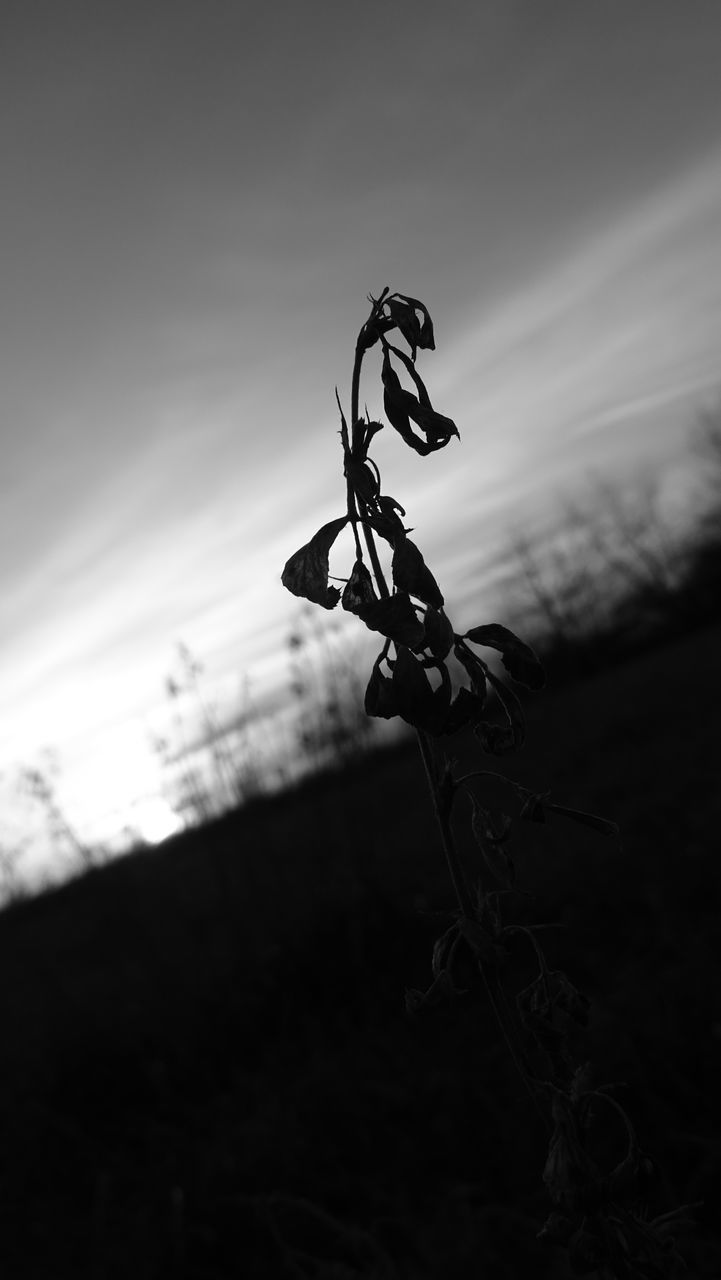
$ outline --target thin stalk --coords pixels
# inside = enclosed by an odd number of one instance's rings
[[[360,382],[362,364],[366,349],[364,338],[365,327],[378,311],[378,303],[374,303],[368,320],[359,333],[356,345],[351,382],[351,431],[352,437],[359,418],[359,404]],[[372,530],[367,523],[363,522],[363,534],[381,598],[389,598],[390,592],[382,568]],[[348,434],[344,422],[344,448],[348,448],[347,442]],[[352,487],[348,481],[348,494],[352,496]],[[354,531],[357,541],[357,531],[354,523]]]
[[[389,598],[390,592],[381,565],[372,529],[366,523],[362,523],[363,531],[366,544],[380,594],[382,598]]]
[[[476,919],[476,912],[473,900],[456,847],[447,811],[441,800],[435,772],[432,750],[428,736],[424,731],[418,729],[416,732],[427,781],[441,838],[444,854],[460,909],[464,918]]]
[[[477,919],[477,914],[455,844],[447,808],[442,802],[433,764],[432,751],[428,737],[423,731],[417,730],[417,736],[449,872],[462,915],[469,919]],[[497,976],[489,974],[481,958],[477,956],[476,961],[490,1006],[510,1056],[527,1092],[531,1099],[545,1129],[550,1132],[552,1128],[547,1115],[541,1105],[533,1083],[533,1075],[527,1063],[524,1052],[517,1042],[512,1023],[512,1016],[503,986]]]
[[[350,477],[346,477],[347,512],[351,522],[355,542],[356,554],[357,559],[362,561],[362,550],[358,533],[358,523],[359,519],[353,487]],[[336,399],[341,419],[341,428],[340,432],[343,451],[344,465],[350,455],[350,445],[347,425],[338,393],[336,387]]]
[[[417,729],[416,733],[446,862],[462,917],[471,920],[477,919],[477,912],[455,843],[450,823],[450,804],[444,802],[440,792],[430,740],[424,731]],[[478,966],[492,1010],[513,1062],[544,1123],[548,1126],[548,1120],[541,1108],[532,1084],[532,1076],[523,1060],[522,1052],[516,1044],[504,991],[499,981],[489,977],[482,962],[478,958]],[[357,339],[351,382],[351,431],[353,439],[359,415],[360,376],[366,347],[364,341],[365,324]],[[363,521],[363,532],[380,595],[387,598],[390,594],[380,562],[372,529]],[[347,428],[341,409],[343,446],[347,454],[349,449]],[[354,492],[348,482],[349,515],[356,510]],[[376,315],[378,304],[374,302],[369,321]],[[357,543],[357,533],[354,521],[354,529]]]

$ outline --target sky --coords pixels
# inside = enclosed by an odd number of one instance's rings
[[[484,0],[445,4],[267,0],[5,0],[0,17],[0,439],[0,765],[8,817],[17,771],[58,752],[57,795],[70,822],[90,839],[152,811],[162,827],[161,768],[149,741],[167,710],[165,686],[180,641],[198,657],[214,697],[229,707],[247,678],[258,702],[285,697],[286,643],[299,609],[278,581],[285,559],[322,524],[345,510],[335,386],[347,410],[354,339],[368,312],[367,295],[388,287],[423,299],[434,317],[437,350],[417,357],[437,409],[456,420],[462,439],[426,459],[411,453],[388,426],[372,453],[462,624],[487,620],[484,584],[509,532],[582,490],[589,475],[603,473],[620,485],[641,471],[677,474],[696,414],[718,400],[721,327],[721,9],[715,0]],[[368,354],[361,393],[373,416],[382,411],[377,354]]]

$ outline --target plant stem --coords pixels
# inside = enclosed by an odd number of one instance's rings
[[[476,919],[476,912],[472,897],[455,844],[447,806],[443,804],[439,791],[435,770],[432,750],[428,736],[424,731],[416,729],[417,737],[440,834],[444,852],[450,875],[462,915],[469,919]]]
[[[427,734],[417,728],[416,732],[427,780],[439,828],[446,861],[462,916],[475,921],[478,916],[456,847],[450,823],[450,807],[444,803],[439,790],[430,741]],[[481,958],[477,954],[476,961],[491,1009],[514,1065],[531,1099],[544,1127],[550,1131],[548,1116],[541,1106],[533,1081],[533,1076],[513,1028],[513,1020],[501,981],[495,973],[489,973]]]
[[[376,315],[378,304],[374,303],[368,320],[359,333],[356,345],[351,383],[351,438],[355,443],[355,430],[359,417],[359,399],[361,368],[366,349],[364,334],[366,326]],[[366,522],[362,522],[363,533],[379,592],[382,598],[388,598],[390,594],[381,565],[373,533]],[[348,487],[349,495],[353,491],[349,481]],[[354,531],[357,543],[357,531],[354,523]],[[348,438],[346,429],[344,443]]]
[[[456,846],[450,822],[451,803],[442,796],[429,736],[422,729],[416,729],[417,738],[448,869],[462,917],[469,920],[478,920],[478,914]],[[481,959],[477,956],[477,963],[490,1005],[517,1071],[547,1125],[547,1118],[541,1109],[532,1082],[532,1076],[525,1062],[523,1053],[515,1040],[510,1013],[502,986],[497,976],[488,974]],[[369,318],[359,333],[356,345],[351,384],[351,441],[356,442],[356,427],[359,417],[359,396],[361,369],[366,347],[364,336],[367,325],[376,315],[380,305],[374,301]],[[363,521],[363,531],[380,595],[387,598],[390,594],[380,562],[372,529]],[[356,511],[355,496],[349,481],[349,515]],[[342,438],[345,452],[349,451],[347,426],[343,420]]]

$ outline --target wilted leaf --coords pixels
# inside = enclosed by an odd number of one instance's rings
[[[420,342],[421,332],[421,324],[414,308],[405,300],[398,298],[392,298],[387,303],[392,321],[402,334],[411,349],[413,360]]]
[[[409,596],[401,591],[392,596],[378,601],[374,604],[364,607],[361,617],[366,626],[373,631],[377,631],[397,643],[415,648],[422,643],[424,630],[422,621],[418,618]]]
[[[401,717],[409,724],[423,728],[434,719],[434,708],[433,689],[422,665],[405,645],[399,645],[393,671],[393,685]]]
[[[422,554],[417,546],[404,535],[396,541],[392,562],[392,576],[396,587],[407,592],[435,608],[442,608],[444,600],[434,576],[426,565]]]
[[[365,695],[365,713],[373,717],[389,719],[396,717],[399,713],[398,703],[391,678],[384,675],[379,668],[384,655],[382,653],[374,664]]]
[[[378,603],[378,598],[375,591],[372,575],[362,561],[356,560],[350,577],[342,593],[341,601],[343,609],[358,615],[362,617],[364,612],[368,607]]]
[[[427,408],[432,409],[432,405],[430,397],[424,382],[417,369],[413,360],[408,357],[402,350],[389,343],[389,350],[394,353],[403,364],[415,385],[417,390],[419,403]]]
[[[400,512],[400,516],[405,516],[405,510],[397,501],[388,495],[380,495],[377,500],[377,510],[370,510],[368,514],[368,521],[373,529],[377,533],[393,546],[398,538],[405,536],[405,531],[402,521],[396,512]]]
[[[348,522],[348,515],[332,521],[321,527],[311,540],[290,557],[284,568],[281,579],[282,583],[292,594],[309,600],[327,609],[333,609],[340,598],[340,591],[335,587],[328,586],[329,566],[329,552],[338,535]]]
[[[440,610],[430,607],[426,611],[424,621],[424,645],[438,658],[442,660],[446,658],[452,646],[454,638],[453,627],[446,615]]]
[[[367,322],[360,335],[359,344],[364,351],[369,350],[378,340],[382,333],[384,334],[394,327],[394,322],[392,318],[379,316],[373,320]]]
[[[425,384],[412,360],[395,346],[389,345],[389,349],[400,359],[415,385],[418,395],[417,399],[409,392],[405,393],[411,397],[406,403],[409,416],[425,431],[430,440],[444,438],[444,444],[452,435],[461,438],[457,428],[451,419],[435,411]]]
[[[405,395],[411,398],[405,402],[409,417],[422,429],[431,451],[445,446],[453,436],[460,439],[460,434],[453,420],[428,406],[421,404],[409,391]]]
[[[384,389],[384,411],[389,422],[411,448],[422,454],[427,454],[432,451],[427,442],[418,438],[412,429],[408,409],[408,400],[416,399],[410,393],[403,389],[397,375],[390,364],[387,353],[385,353],[382,374]]]
[[[433,324],[428,310],[422,302],[407,295],[397,294],[394,296],[401,299],[416,311],[420,311],[423,317],[417,337],[417,347],[421,349],[426,349],[435,350]]]
[[[446,734],[452,734],[466,727],[476,725],[482,720],[484,709],[484,701],[465,687],[461,687],[451,705],[442,732]]]
[[[446,723],[450,709],[452,694],[452,688],[450,675],[443,661],[425,659],[425,665],[431,664],[441,674],[441,684],[433,690],[433,713],[422,727],[432,734],[437,735],[444,733]],[[442,782],[439,792],[439,800],[442,795]]]
[[[408,445],[421,454],[426,455],[446,445],[453,435],[460,435],[454,423],[449,419],[435,412],[430,405],[423,404],[410,392],[403,388],[397,375],[390,362],[389,352],[385,350],[382,370],[382,378],[384,386],[384,409],[389,422],[399,433]],[[421,440],[411,427],[411,419],[418,424],[426,438]]]
[[[433,735],[441,733],[447,717],[451,698],[451,682],[447,670],[439,662],[438,667],[442,677],[441,685],[434,689],[426,673],[426,664],[413,656],[409,648],[397,645],[397,655],[393,664],[393,684],[399,714],[408,723]]]
[[[524,643],[510,630],[499,624],[489,624],[473,628],[465,633],[465,637],[480,646],[493,648],[501,652],[502,663],[514,680],[530,689],[539,690],[545,683],[545,674],[539,659],[531,647]]]
[[[487,690],[486,675],[486,665],[460,642],[456,642],[454,646],[454,655],[470,677],[472,689],[482,706],[485,704]]]
[[[417,349],[435,349],[432,321],[427,309],[421,302],[406,295],[396,294],[386,301],[392,322],[399,329],[411,349],[412,359],[415,360]],[[422,312],[422,320],[418,319],[417,311]]]
[[[511,731],[515,748],[521,748],[525,739],[525,719],[522,706],[515,693],[510,688],[494,675],[490,668],[486,668],[486,675],[496,694],[505,714],[507,724]]]
[[[361,461],[350,456],[346,458],[345,473],[357,495],[366,503],[373,503],[378,496],[380,485],[377,477],[373,469],[367,462]]]

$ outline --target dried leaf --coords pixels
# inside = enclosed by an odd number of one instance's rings
[[[370,630],[377,631],[396,643],[415,648],[422,644],[424,631],[423,623],[418,617],[409,596],[403,592],[397,592],[392,596],[381,600],[364,608],[361,616],[364,623]]]
[[[368,463],[349,456],[346,460],[345,469],[345,475],[349,479],[356,494],[366,503],[374,503],[378,496],[380,487],[378,479],[373,469]]]
[[[514,680],[530,689],[539,690],[545,683],[545,674],[539,659],[531,647],[524,643],[510,630],[499,624],[489,624],[473,628],[465,633],[465,637],[480,646],[493,648],[501,652],[502,663]]]
[[[445,446],[453,436],[460,439],[460,434],[453,420],[429,407],[421,404],[410,392],[405,392],[406,396],[410,397],[406,402],[407,415],[422,429],[431,451]]]
[[[396,512],[400,512],[401,517],[406,515],[405,510],[396,500],[387,495],[380,495],[377,500],[377,510],[370,510],[368,514],[368,521],[373,529],[377,533],[393,546],[398,538],[405,536],[405,531],[402,521]]]
[[[421,349],[427,349],[434,350],[435,348],[433,324],[428,310],[422,302],[407,295],[396,294],[395,297],[401,299],[416,311],[420,311],[423,317],[420,327],[417,339],[417,347]]]
[[[442,678],[441,685],[434,689],[426,673],[428,660],[417,660],[407,646],[397,646],[397,655],[393,664],[393,680],[399,715],[408,723],[433,735],[442,733],[449,710],[452,690],[449,673],[441,663],[436,664]]]
[[[369,350],[378,340],[381,335],[384,334],[394,327],[394,321],[389,317],[384,317],[380,316],[373,320],[369,320],[364,327],[359,338],[359,344],[364,351]]]
[[[426,565],[422,554],[417,546],[406,535],[396,541],[392,562],[392,576],[396,587],[405,591],[437,609],[443,608],[444,600],[435,578]]]
[[[486,667],[486,675],[496,694],[505,714],[506,722],[512,734],[514,747],[518,749],[522,746],[525,739],[525,719],[523,709],[518,698],[511,688],[494,675],[490,668]]]
[[[416,727],[425,728],[435,717],[434,692],[422,665],[413,655],[408,647],[399,644],[393,672],[393,685],[401,717],[408,723]]]
[[[458,692],[451,705],[442,730],[443,734],[453,734],[466,727],[476,725],[482,720],[484,709],[484,701],[463,686]]]
[[[384,409],[389,422],[399,433],[408,445],[421,454],[426,455],[445,446],[453,435],[459,436],[458,430],[451,420],[435,412],[429,405],[423,404],[410,392],[403,388],[397,374],[391,365],[389,351],[385,350],[381,376],[384,387]],[[418,437],[411,425],[411,419],[418,424],[425,436],[425,440]]]
[[[454,655],[459,662],[463,666],[470,678],[473,692],[484,706],[487,694],[486,665],[461,643],[457,641],[454,646]]]
[[[421,332],[421,324],[415,310],[408,301],[394,296],[387,303],[392,321],[402,334],[411,349],[413,359],[415,359],[417,349],[420,344]]]
[[[450,675],[443,661],[424,659],[425,667],[432,666],[441,674],[441,685],[433,690],[433,712],[423,727],[429,732],[436,736],[445,732],[445,726],[451,706],[452,690]],[[443,795],[441,790],[439,796]]]
[[[424,646],[428,648],[434,656],[441,660],[446,658],[453,644],[454,634],[452,625],[443,611],[429,606],[425,613],[424,624]]]
[[[409,374],[415,385],[417,390],[419,403],[427,408],[432,409],[432,405],[428,391],[414,363],[403,351],[389,343],[389,348],[401,361]]]
[[[378,599],[371,574],[363,562],[357,559],[354,564],[352,573],[342,593],[341,600],[342,608],[362,617],[364,612],[368,607],[378,603]]]
[[[370,716],[388,719],[395,718],[399,713],[398,703],[391,678],[386,676],[381,672],[380,667],[385,653],[381,653],[374,664],[365,695],[365,712]]]
[[[311,540],[290,557],[284,568],[281,579],[282,583],[292,594],[309,600],[327,609],[333,609],[340,598],[340,591],[335,587],[328,586],[329,566],[329,552],[338,535],[348,522],[348,515],[332,521],[321,527]]]

